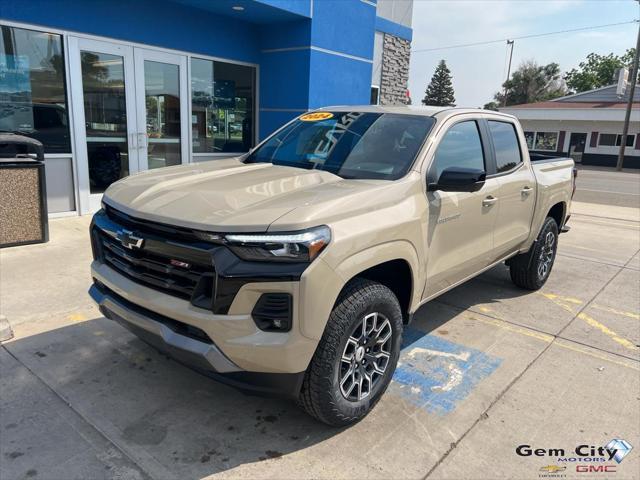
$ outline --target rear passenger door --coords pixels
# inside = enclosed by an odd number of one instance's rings
[[[493,147],[494,174],[491,176],[499,181],[498,199],[499,197],[497,219],[494,234],[494,256],[496,260],[513,251],[528,238],[535,206],[536,188],[535,177],[530,165],[524,163],[522,150],[524,146],[519,141],[516,125],[508,120],[487,120],[487,131]]]

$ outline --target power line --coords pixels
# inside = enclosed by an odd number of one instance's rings
[[[589,30],[636,23],[640,23],[640,20],[637,19],[630,21],[606,24],[565,30],[535,34],[500,39],[494,40],[452,45],[448,46],[412,50],[412,53],[426,52],[468,47],[499,43],[503,43],[510,40],[518,40],[541,37],[545,36]]]

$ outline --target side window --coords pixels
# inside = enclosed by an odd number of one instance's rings
[[[481,170],[485,170],[484,156],[481,139],[476,121],[466,121],[454,125],[448,130],[442,139],[435,154],[432,170],[434,179],[438,179],[443,170],[450,167],[469,168]]]
[[[494,144],[496,160],[496,169],[497,173],[505,172],[514,168],[522,162],[522,158],[515,128],[513,124],[507,122],[493,121],[488,121],[490,133]]]

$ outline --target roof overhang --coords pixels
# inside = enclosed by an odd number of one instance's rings
[[[257,24],[264,24],[286,22],[310,18],[311,8],[310,0],[168,0],[174,3],[202,10],[206,12],[229,17],[239,20]]]
[[[516,116],[520,120],[539,120],[570,121],[604,121],[623,122],[625,117],[625,109],[621,108],[551,108],[527,108],[507,107],[498,109],[502,112]],[[640,109],[633,107],[631,113],[631,122],[640,122]]]

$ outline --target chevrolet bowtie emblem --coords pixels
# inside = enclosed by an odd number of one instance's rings
[[[566,466],[547,465],[549,466],[542,467],[541,466],[540,471],[551,473],[556,473],[560,471],[564,471],[566,468]]]
[[[145,239],[135,236],[132,231],[121,229],[117,231],[116,236],[117,240],[126,248],[131,249],[137,248],[141,248]]]

